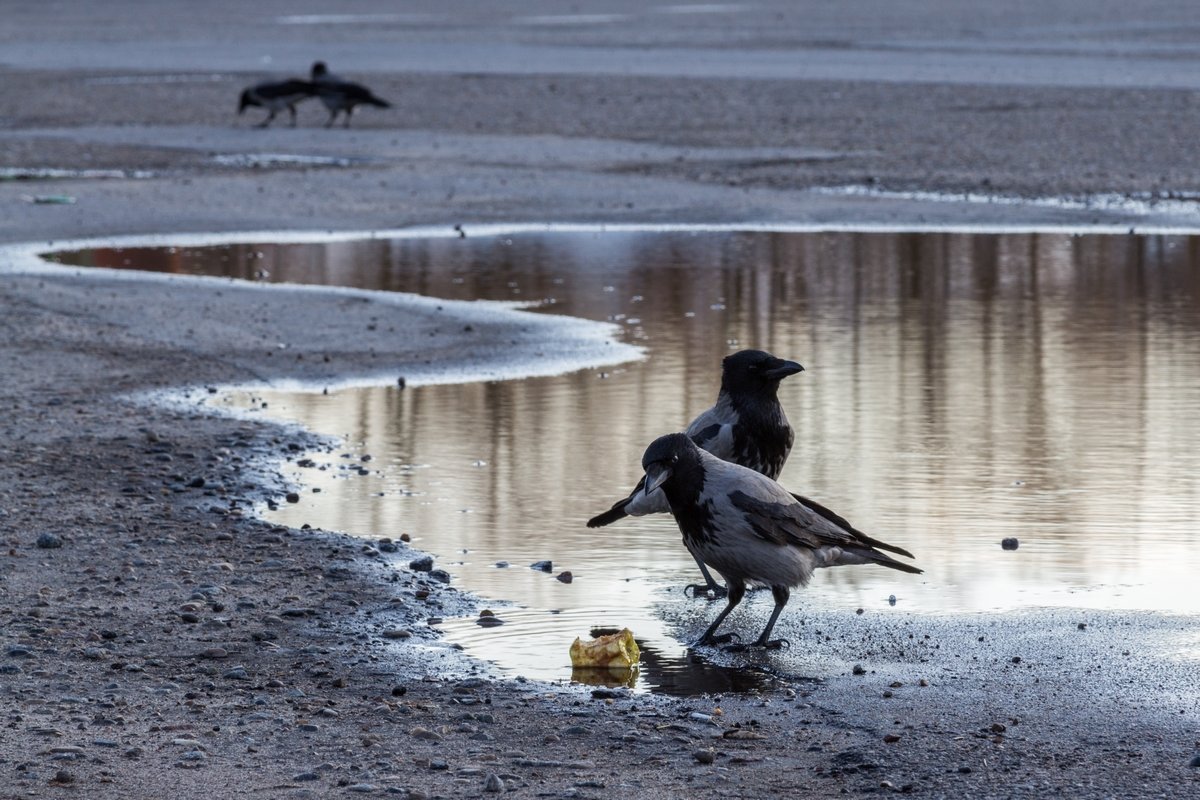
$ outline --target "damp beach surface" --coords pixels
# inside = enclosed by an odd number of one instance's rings
[[[790,3],[629,5],[571,10],[536,0],[505,7],[463,1],[397,10],[369,1],[344,12],[278,0],[257,4],[253,25],[239,3],[144,8],[121,0],[63,15],[55,5],[27,9],[6,18],[0,103],[13,111],[0,134],[0,241],[0,270],[0,689],[0,785],[15,796],[440,796],[821,796],[912,792],[926,797],[1187,796],[1198,793],[1195,594],[1179,587],[1195,503],[1177,472],[1193,458],[1191,423],[1163,425],[1194,392],[1193,268],[1175,244],[1198,225],[1194,32],[1173,2],[1034,6],[897,3],[816,7]],[[527,582],[554,595],[520,609],[458,591],[477,553],[436,553],[452,584],[408,568],[446,515],[399,490],[453,467],[459,498],[503,474],[499,443],[483,454],[469,437],[426,459],[362,437],[346,423],[431,398],[457,414],[475,400],[560,408],[571,387],[620,407],[637,375],[652,389],[656,318],[632,308],[633,286],[565,328],[589,347],[639,346],[560,378],[567,361],[524,380],[512,359],[486,375],[515,311],[385,300],[358,290],[300,290],[29,266],[29,258],[90,236],[90,247],[191,246],[215,233],[223,244],[362,239],[359,233],[429,225],[438,237],[530,221],[752,231],[917,233],[1040,232],[1039,252],[945,236],[939,250],[880,250],[954,261],[943,284],[855,285],[876,307],[845,330],[871,331],[923,308],[894,339],[838,335],[828,276],[781,296],[766,269],[771,298],[826,298],[782,319],[743,303],[764,287],[752,278],[677,310],[743,320],[695,348],[768,345],[806,363],[784,400],[807,445],[831,468],[788,475],[870,530],[891,533],[909,495],[879,496],[883,485],[926,491],[939,475],[948,502],[925,509],[943,528],[905,522],[895,539],[918,550],[929,582],[892,590],[859,571],[799,592],[784,616],[792,652],[684,665],[665,647],[647,649],[646,672],[751,676],[714,694],[582,686],[510,677],[519,669],[461,653],[585,591],[596,572],[554,556],[579,577],[567,585],[510,557],[506,586]],[[317,57],[370,86],[396,109],[356,116],[351,130],[324,131],[322,111],[302,106],[298,129],[251,130],[232,108],[241,86],[305,69]],[[336,488],[378,489],[427,520],[398,554],[341,531],[382,526],[334,519],[305,530],[313,480],[370,453]],[[249,394],[235,416],[211,413],[225,386],[328,382],[334,403],[358,393],[334,382],[414,375],[408,394],[369,395],[320,437],[323,394],[310,395],[311,420],[291,395]],[[685,642],[717,609],[674,593],[687,556],[636,590],[658,641]],[[662,417],[630,419],[639,436],[688,417],[711,401],[714,365],[707,363],[658,399]],[[636,477],[637,444],[594,459],[604,474],[581,517]],[[862,358],[931,357],[883,375],[850,372],[821,349],[856,345]],[[432,329],[445,363],[478,365],[456,396],[422,370]],[[496,285],[493,301],[569,299],[551,282]],[[854,386],[890,386],[895,394],[852,393],[855,428],[818,429]],[[1008,262],[1046,266],[1000,281],[958,266]],[[662,521],[625,532],[670,553],[677,535]],[[955,410],[975,395],[993,398],[985,426],[969,426]],[[862,427],[874,409],[912,419],[901,431]],[[1110,252],[1113,272],[1078,272],[1089,246]],[[409,288],[429,297],[468,298],[453,281]],[[470,622],[484,605],[513,622],[486,631]],[[343,322],[337,353],[311,320]],[[488,516],[464,501],[451,509],[454,526]],[[537,362],[537,336],[518,338],[522,369]],[[1063,232],[1109,234],[1103,246],[1076,242]],[[151,403],[182,387],[194,387],[186,403]],[[766,609],[753,600],[738,624],[755,625]],[[1107,546],[1072,552],[1083,531]],[[1036,590],[1066,576],[1066,595]],[[278,425],[277,409],[312,426]],[[270,499],[281,516],[258,519]]]

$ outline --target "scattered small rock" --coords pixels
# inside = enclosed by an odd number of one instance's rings
[[[410,730],[410,735],[415,738],[433,741],[441,741],[443,738],[441,734],[423,727],[418,726]]]
[[[431,556],[426,555],[412,560],[409,564],[409,568],[414,571],[421,572],[432,572],[434,561]]]
[[[866,674],[865,668],[860,664],[855,664],[852,669],[852,673],[855,675],[862,675]]]
[[[1189,767],[1196,768],[1200,768],[1200,754],[1197,754],[1189,763]]]
[[[712,750],[704,749],[692,752],[692,756],[698,763],[706,765],[714,763],[715,759],[715,755]]]
[[[549,573],[553,570],[552,561],[548,560],[533,562],[529,567],[532,569]]]
[[[440,569],[434,569],[429,572],[431,578],[445,584],[449,584],[451,581],[451,576],[447,571]]]
[[[62,785],[73,783],[75,779],[72,774],[65,770],[58,770],[51,782],[52,783]]]
[[[286,494],[285,498],[288,503],[294,504],[299,503],[300,499],[300,495],[295,492],[290,492]]]
[[[373,793],[377,791],[379,787],[369,783],[359,783],[357,784],[353,784],[347,787],[347,791],[359,793]]]
[[[899,735],[890,733],[884,735],[883,740],[885,743],[892,744],[896,743],[900,741],[902,737]]]
[[[411,637],[411,632],[405,629],[385,629],[382,634],[384,638],[396,640],[399,639],[407,639]]]
[[[484,788],[484,792],[495,793],[501,793],[505,791],[505,785],[502,779],[495,773],[489,773],[485,779]]]
[[[557,580],[563,583],[571,583],[573,580],[573,574],[569,571],[564,571],[556,576],[556,581]]]
[[[1017,550],[1019,546],[1019,540],[1015,537],[1008,537],[1001,540],[1002,549],[1011,551],[1012,550]]]
[[[43,533],[36,539],[36,545],[38,548],[47,549],[61,548],[63,545],[63,540],[58,535],[51,533]]]

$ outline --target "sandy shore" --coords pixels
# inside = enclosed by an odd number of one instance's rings
[[[534,797],[820,796],[898,791],[933,797],[1200,796],[1200,713],[1194,620],[1167,614],[1049,612],[995,617],[848,619],[814,610],[813,664],[863,664],[864,673],[814,668],[821,681],[788,676],[763,696],[674,699],[504,682],[439,642],[427,620],[472,610],[472,599],[406,566],[419,552],[378,547],[331,532],[274,528],[252,518],[253,504],[287,494],[276,465],[322,443],[304,432],[139,401],[146,391],[290,379],[333,382],[366,375],[483,377],[613,360],[604,328],[438,301],[36,270],[25,246],[0,254],[0,632],[0,797],[182,797],[475,796],[494,789]],[[11,15],[0,40],[0,167],[105,170],[108,176],[0,181],[0,243],[146,234],[378,230],[409,226],[552,221],[1091,227],[1196,229],[1200,165],[1194,146],[1199,45],[1172,3],[1086,5],[1072,3],[965,11],[952,4],[875,4],[873,16],[771,2],[736,8],[616,4],[574,21],[555,3],[526,2],[500,13],[492,5],[359,3],[348,22],[312,17],[328,9],[269,1],[246,27],[241,5],[214,3],[203,25],[180,4],[147,16],[130,4],[106,4],[104,23],[32,7]],[[350,131],[321,129],[322,111],[303,106],[299,129],[254,130],[232,113],[238,88],[265,75],[300,71],[320,56],[397,102],[394,111],[364,110]],[[66,206],[29,202],[39,194],[73,197]]]

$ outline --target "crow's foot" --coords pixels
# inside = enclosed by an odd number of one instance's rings
[[[701,638],[691,645],[692,648],[708,645],[721,645],[726,644],[740,637],[735,633],[724,633],[726,634],[714,635]]]
[[[786,639],[775,639],[767,641],[757,641],[752,644],[735,643],[721,648],[726,652],[745,652],[755,648],[762,648],[766,650],[777,650],[786,648],[790,648],[790,641]]]
[[[727,588],[714,583],[710,585],[694,584],[690,584],[684,587],[684,591],[685,595],[690,593],[693,598],[700,599],[716,599],[725,598],[728,594]]]

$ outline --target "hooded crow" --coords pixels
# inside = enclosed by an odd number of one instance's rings
[[[725,579],[729,591],[727,604],[697,642],[696,646],[729,641],[730,635],[718,637],[715,632],[733,608],[742,600],[748,584],[770,586],[776,604],[755,646],[779,648],[786,640],[770,640],[771,632],[793,589],[807,584],[815,568],[856,564],[875,564],[918,575],[923,570],[897,560],[875,548],[881,544],[864,538],[838,525],[798,499],[772,479],[753,470],[714,457],[698,447],[687,434],[677,433],[657,438],[644,453],[642,464],[645,471],[644,494],[660,490],[667,500],[688,549],[697,560],[709,564]]]
[[[331,114],[325,127],[332,126],[340,112],[345,112],[344,126],[349,127],[351,115],[355,106],[363,104],[384,108],[391,107],[388,102],[376,96],[363,85],[344,80],[330,72],[324,62],[318,61],[311,66],[311,80],[316,94]]]
[[[700,447],[717,457],[756,470],[771,478],[778,477],[792,447],[794,434],[776,394],[781,380],[804,370],[800,364],[778,358],[762,350],[743,350],[723,359],[721,384],[716,403],[693,420],[687,429],[687,435]],[[586,525],[593,528],[607,525],[625,517],[668,512],[670,508],[661,492],[644,493],[644,482],[640,482],[631,494],[617,502],[607,511],[590,519]],[[689,585],[690,589],[711,591],[720,596],[725,592],[712,578],[703,562],[696,559],[707,586]]]
[[[239,115],[243,113],[247,107],[253,106],[262,107],[269,111],[269,115],[257,126],[267,128],[278,112],[286,108],[290,112],[292,128],[296,126],[296,113],[295,104],[314,95],[313,85],[308,81],[297,79],[290,79],[279,82],[265,82],[246,88],[240,95],[238,110]]]

